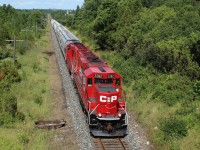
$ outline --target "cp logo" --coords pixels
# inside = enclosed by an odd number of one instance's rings
[[[100,102],[107,102],[108,97],[106,96],[100,96]],[[111,102],[115,101],[116,99],[117,101],[117,96],[111,96],[110,101]]]

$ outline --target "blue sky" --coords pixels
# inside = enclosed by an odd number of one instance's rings
[[[17,9],[34,9],[32,8],[39,9],[50,9],[48,8],[55,9],[76,9],[77,5],[82,6],[84,0],[0,0],[0,5],[6,4],[10,4],[12,6]]]

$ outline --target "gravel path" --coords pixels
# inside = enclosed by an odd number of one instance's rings
[[[72,83],[71,78],[68,71],[62,54],[61,53],[60,48],[59,46],[54,32],[51,32],[52,36],[52,41],[54,42],[55,52],[57,60],[58,65],[59,67],[63,85],[63,88],[66,99],[67,106],[72,119],[72,121],[71,125],[74,129],[76,133],[77,140],[79,144],[79,148],[82,150],[86,150],[90,149],[93,150],[94,148],[93,142],[92,141],[92,137],[90,136],[89,129],[86,123],[86,117],[81,108],[78,95],[76,94],[77,92]],[[52,31],[53,31],[52,27],[51,30]]]

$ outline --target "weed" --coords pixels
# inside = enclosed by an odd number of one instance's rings
[[[46,89],[44,88],[40,91],[44,94],[46,91]]]
[[[42,105],[43,101],[42,97],[37,95],[35,95],[34,98],[34,102],[39,105]]]

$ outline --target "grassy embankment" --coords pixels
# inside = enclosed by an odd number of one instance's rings
[[[48,51],[50,39],[49,28],[48,26],[46,34],[35,42],[31,49],[27,51],[23,56],[17,53],[17,57],[20,64],[21,64],[21,68],[19,70],[22,81],[18,83],[13,83],[11,90],[13,94],[17,97],[18,105],[18,111],[23,113],[25,116],[24,122],[17,122],[13,124],[7,125],[0,127],[0,149],[4,150],[17,149],[48,149],[48,145],[47,142],[48,138],[51,134],[51,132],[47,132],[44,130],[39,130],[34,128],[34,120],[40,119],[48,117],[52,106],[50,94],[50,86],[48,81],[49,79],[48,74],[51,66],[48,66],[48,55],[42,52]]]
[[[161,149],[165,150],[170,149],[176,149],[187,150],[189,149],[196,150],[200,149],[200,105],[200,101],[192,99],[193,95],[192,89],[194,82],[190,81],[189,77],[184,76],[180,76],[176,73],[177,74],[165,74],[161,73],[156,70],[151,66],[141,66],[136,63],[133,58],[126,60],[121,56],[119,52],[107,51],[98,51],[98,46],[90,39],[81,35],[74,30],[75,35],[76,35],[92,50],[103,59],[107,61],[109,65],[115,70],[122,75],[125,82],[123,88],[127,94],[127,104],[129,112],[136,114],[138,120],[141,124],[147,131],[151,141],[152,141],[157,149]]]

